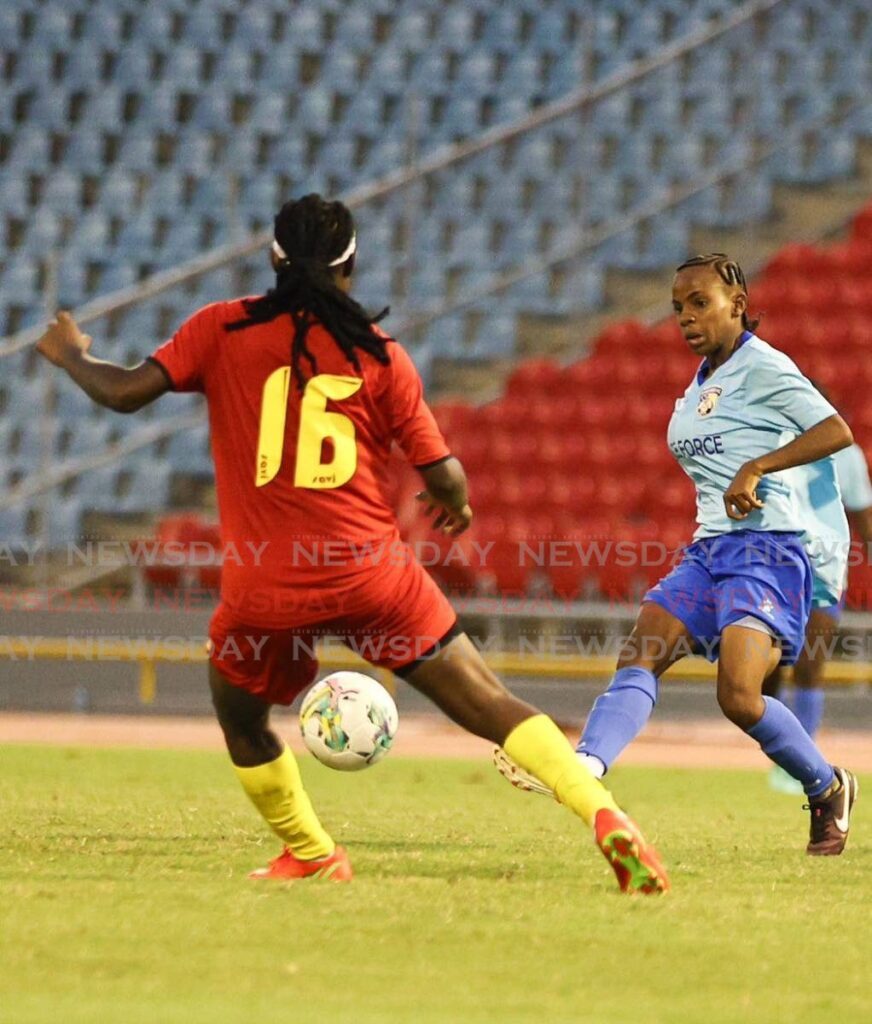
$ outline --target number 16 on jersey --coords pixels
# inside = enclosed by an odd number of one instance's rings
[[[351,419],[340,413],[327,411],[327,400],[341,401],[354,395],[364,383],[360,378],[319,373],[307,382],[301,401],[294,481],[295,486],[312,489],[333,489],[341,486],[351,479],[357,469],[357,453],[355,427]],[[263,387],[255,479],[256,487],[262,487],[274,479],[282,464],[286,418],[292,367],[286,366],[275,370],[267,379]],[[328,462],[323,461],[325,441],[332,442],[333,456]]]

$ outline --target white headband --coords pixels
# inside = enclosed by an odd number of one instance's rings
[[[356,251],[356,233],[353,233],[349,242],[346,248],[340,256],[327,264],[330,267],[339,266],[348,260]],[[276,240],[272,241],[272,250],[280,260],[288,260],[287,254]]]

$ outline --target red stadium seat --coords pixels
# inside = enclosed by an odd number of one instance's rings
[[[144,574],[150,585],[156,589],[172,589],[190,585],[204,589],[217,590],[220,586],[222,544],[219,526],[190,513],[164,517],[158,522],[156,533],[159,554],[179,559],[180,555],[187,551],[185,565],[159,565],[146,567]]]
[[[853,240],[872,241],[872,203],[853,218],[851,234]]]
[[[634,350],[644,338],[647,332],[645,326],[637,320],[627,320],[609,326],[598,335],[593,343],[593,350],[597,358],[606,354],[618,354]]]
[[[506,394],[512,396],[534,397],[551,395],[558,386],[563,371],[550,359],[533,359],[521,363],[510,375],[506,383]]]
[[[607,362],[594,357],[585,359],[572,364],[563,371],[563,386],[566,392],[583,396],[596,395],[609,392],[612,384],[611,369]]]
[[[672,317],[649,329],[647,333],[647,346],[649,350],[667,353],[681,351],[687,347],[676,319]]]
[[[584,596],[594,596],[599,586],[598,575],[615,532],[612,520],[591,519],[550,547],[548,563],[544,568],[554,594],[562,600],[574,600]]]
[[[432,410],[439,426],[449,444],[453,446],[471,430],[475,421],[475,410],[469,403],[444,401],[432,406]]]

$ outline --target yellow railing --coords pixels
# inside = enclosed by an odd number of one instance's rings
[[[100,637],[24,637],[0,636],[0,657],[23,661],[47,660],[104,662],[110,661],[139,663],[139,697],[144,704],[152,703],[157,695],[157,663],[201,663],[207,660],[206,644],[195,642],[177,643],[143,640],[122,640]],[[559,679],[609,678],[614,671],[615,659],[609,656],[558,655],[504,652],[484,652],[485,660],[495,672],[510,678]],[[826,684],[848,685],[872,681],[872,662],[837,661],[828,662],[825,672]],[[364,659],[344,646],[324,643],[319,650],[319,662],[325,670],[372,668]],[[668,671],[669,680],[698,681],[714,681],[716,667],[702,658],[693,657],[678,663]],[[386,670],[376,670],[381,681],[393,690],[393,676]]]

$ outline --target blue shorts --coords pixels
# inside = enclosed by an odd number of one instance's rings
[[[813,573],[799,534],[783,532],[738,531],[696,541],[688,547],[679,565],[646,594],[642,601],[656,602],[685,625],[702,654],[711,661],[717,660],[721,632],[728,626],[749,616],[763,623],[781,642],[784,664],[794,664],[802,648],[812,600]]]

